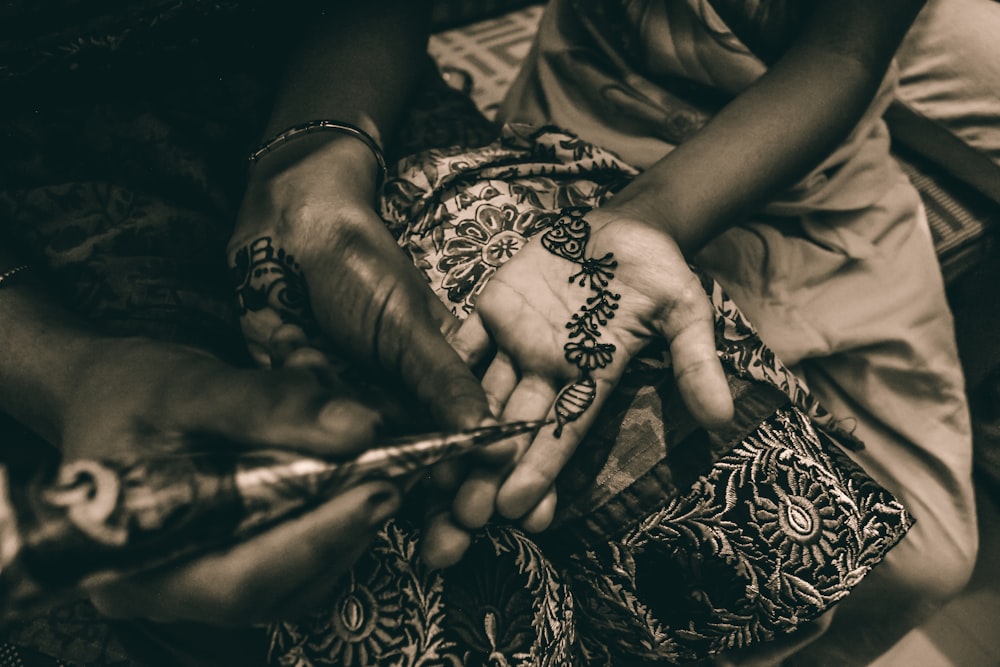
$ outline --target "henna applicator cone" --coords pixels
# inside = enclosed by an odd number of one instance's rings
[[[0,599],[9,614],[15,614],[37,602],[89,583],[122,577],[244,539],[267,526],[320,503],[337,492],[368,479],[394,479],[507,438],[537,430],[549,422],[535,421],[493,425],[456,433],[436,433],[391,440],[346,462],[331,462],[280,450],[242,452],[233,450],[154,456],[141,460],[77,460],[63,463],[51,477],[15,484],[0,467]]]

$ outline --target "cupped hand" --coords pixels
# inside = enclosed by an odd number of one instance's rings
[[[466,320],[459,335],[468,349],[486,348],[491,337],[499,350],[482,380],[491,407],[501,420],[552,418],[558,422],[518,442],[519,457],[513,469],[473,471],[459,489],[453,505],[454,516],[466,527],[481,527],[497,509],[503,517],[522,520],[526,530],[542,530],[549,524],[555,512],[555,479],[591,425],[631,359],[653,338],[661,337],[669,342],[673,371],[681,395],[692,416],[709,429],[732,418],[733,402],[715,349],[712,307],[672,237],[637,219],[611,210],[567,211],[551,229],[537,237],[497,272],[478,300],[475,313]]]
[[[99,339],[94,341],[75,375],[75,390],[60,419],[61,446],[64,460],[111,458],[140,459],[166,454],[176,456],[207,447],[289,449],[331,459],[351,457],[373,443],[380,417],[373,409],[336,395],[302,355],[293,356],[278,370],[236,369],[199,350],[145,339]],[[370,482],[346,489],[315,509],[273,527],[235,546],[130,578],[96,586],[88,591],[98,608],[112,616],[138,616],[167,621],[196,621],[225,624],[272,619],[316,605],[364,550],[383,521],[400,506],[400,492],[389,482]]]
[[[349,141],[324,144],[290,164],[271,166],[251,179],[229,251],[242,313],[241,323],[252,354],[259,363],[268,364],[267,343],[275,329],[286,323],[299,324],[312,334],[320,334],[351,362],[383,374],[390,382],[402,385],[442,428],[457,429],[477,426],[489,413],[481,386],[468,367],[469,352],[448,343],[460,324],[431,291],[422,275],[395,242],[369,201],[365,201],[357,174],[345,169],[342,151],[358,148]]]
[[[91,601],[102,614],[114,618],[143,618],[160,622],[198,622],[213,625],[236,626],[299,617],[328,603],[344,575],[368,548],[378,529],[400,507],[400,492],[389,482],[368,482],[349,489],[314,509],[279,524],[234,546],[111,583],[95,586],[88,591]]]

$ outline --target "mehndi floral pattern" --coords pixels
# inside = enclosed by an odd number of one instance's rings
[[[595,400],[597,390],[593,372],[611,365],[617,347],[613,344],[601,342],[601,328],[614,318],[620,296],[609,288],[617,263],[610,252],[600,257],[587,257],[586,250],[590,235],[590,226],[585,217],[590,208],[573,207],[564,209],[551,227],[543,233],[539,242],[550,252],[575,264],[578,268],[569,277],[569,282],[589,289],[591,294],[567,324],[569,341],[564,345],[565,359],[580,370],[577,379],[563,388],[557,396],[554,405],[557,423],[553,434],[560,438],[565,424],[579,419]]]

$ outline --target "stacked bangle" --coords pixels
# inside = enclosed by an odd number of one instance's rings
[[[326,120],[314,120],[305,123],[293,126],[279,133],[259,146],[249,157],[249,161],[253,164],[260,160],[263,156],[295,138],[322,131],[331,131],[349,135],[363,142],[372,152],[376,160],[379,170],[376,186],[378,190],[388,177],[388,171],[383,152],[376,142],[367,132],[352,124],[343,122]]]
[[[0,287],[3,287],[4,283],[19,273],[30,268],[30,264],[21,264],[23,265],[16,266],[1,273],[0,274]]]

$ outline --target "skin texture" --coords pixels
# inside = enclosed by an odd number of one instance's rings
[[[518,438],[519,461],[503,470],[475,470],[459,489],[453,511],[463,526],[478,527],[491,518],[495,508],[507,519],[521,519],[528,530],[542,530],[550,523],[555,506],[554,482],[620,378],[629,360],[655,337],[669,340],[675,376],[687,406],[698,420],[707,426],[724,425],[732,416],[732,402],[722,369],[715,353],[712,310],[696,277],[688,269],[672,239],[643,223],[595,210],[587,215],[592,230],[587,256],[602,257],[611,252],[617,262],[609,288],[619,295],[615,315],[600,327],[600,343],[616,348],[607,365],[589,371],[596,383],[595,402],[574,421],[568,421],[557,437],[555,425],[543,429],[536,437]],[[463,325],[463,335],[487,347],[491,336],[499,350],[483,377],[483,385],[500,420],[552,418],[556,396],[565,384],[579,378],[580,368],[567,358],[565,347],[568,339],[566,324],[590,294],[589,286],[566,280],[579,265],[548,250],[537,238],[500,269],[481,294],[476,311]]]
[[[74,319],[41,290],[19,282],[0,291],[0,330],[6,343],[0,355],[0,407],[60,448],[66,458],[169,450],[182,451],[193,443],[219,440],[236,447],[285,447],[333,458],[348,456],[371,444],[384,415],[345,397],[347,390],[325,365],[319,372],[315,352],[306,351],[262,308],[248,332],[251,351],[274,371],[235,369],[199,351],[143,339],[107,339]],[[426,285],[405,262],[373,211],[376,162],[362,143],[332,134],[301,139],[262,160],[253,170],[234,235],[234,248],[265,235],[302,258],[300,266],[321,306],[313,309],[330,336],[359,362],[404,379],[415,395],[441,401],[430,408],[439,422],[456,427],[478,424],[488,412],[480,386],[444,336],[458,326],[428,295]],[[268,619],[318,603],[365,548],[377,526],[398,507],[400,492],[393,485],[377,482],[346,491],[326,505],[229,550],[91,591],[100,608],[111,615],[226,623]],[[392,0],[345,8],[335,16],[302,16],[307,29],[290,61],[265,137],[306,120],[334,117],[363,127],[380,142],[390,131],[410,89],[424,49],[426,6]],[[339,289],[343,267],[331,247],[360,249],[346,291]],[[447,384],[455,377],[454,402],[431,391],[436,383]],[[394,72],[375,88],[370,68]],[[21,264],[0,245],[0,266]],[[407,338],[416,330],[421,346],[403,347],[404,324]],[[335,71],[338,85],[324,85]]]
[[[228,549],[117,582],[92,588],[89,592],[98,610],[111,617],[143,617],[162,622],[191,621],[235,626],[286,618],[321,605],[330,595],[344,573],[364,552],[380,525],[400,507],[401,490],[389,482],[369,482],[344,491],[322,505]],[[289,326],[279,331],[271,348],[275,372],[244,371],[243,396],[231,396],[244,407],[256,407],[255,413],[234,415],[233,423],[243,421],[250,438],[270,440],[253,444],[287,443],[297,449],[331,458],[349,456],[371,442],[379,416],[372,410],[346,400],[331,398],[325,388],[336,382],[323,358],[321,363],[305,344],[304,334]],[[273,405],[244,403],[255,398],[248,378],[258,377],[279,401]],[[208,388],[223,392],[235,385],[234,378],[217,377],[221,386]],[[221,420],[227,415],[216,403],[208,417]],[[184,363],[183,355],[170,359],[173,369]],[[199,363],[196,373],[204,375],[204,367]]]

